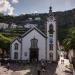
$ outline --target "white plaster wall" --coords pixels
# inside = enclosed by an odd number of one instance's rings
[[[54,47],[53,45],[53,55],[54,53],[53,61],[56,61],[57,58],[56,53],[57,49],[56,44],[57,40],[56,42],[57,37],[55,36],[57,36],[56,31],[56,22],[55,20],[53,24],[54,28],[53,39],[54,40],[53,43]]]
[[[32,31],[24,37],[22,39],[22,60],[29,60],[30,56],[29,58],[30,52],[29,54],[29,49],[31,45],[31,41],[29,41],[35,37],[37,40],[38,38],[38,45],[39,51],[39,55],[38,59],[41,60],[41,59],[45,59],[46,55],[45,52],[46,54],[45,47],[45,38],[34,29],[33,31]],[[27,56],[24,55],[25,52],[27,52]]]
[[[20,60],[21,54],[21,45],[19,41],[17,40],[16,40],[11,44],[10,48],[11,58],[12,60],[16,60],[14,58],[14,52],[18,52],[18,60]],[[18,43],[19,47],[18,50],[14,50],[14,44],[17,43]]]

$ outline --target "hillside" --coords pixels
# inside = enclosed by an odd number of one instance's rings
[[[9,15],[4,16],[3,14],[0,14],[0,24],[1,22],[4,23],[8,23],[10,25],[12,23],[14,23],[18,25],[23,25],[29,22],[29,23],[38,24],[38,28],[42,30],[44,33],[45,31],[45,29],[46,19],[48,15],[48,13],[42,13],[38,14],[29,14],[16,16],[12,17],[14,16],[7,16]],[[75,9],[71,9],[73,10],[70,10],[62,12],[54,12],[55,17],[56,17],[57,22],[57,26],[58,38],[59,36],[58,40],[60,40],[60,42],[64,39],[67,33],[68,28],[75,26]]]

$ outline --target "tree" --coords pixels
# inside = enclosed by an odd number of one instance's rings
[[[67,51],[70,49],[71,49],[75,50],[75,27],[70,27],[72,28],[69,28],[67,37],[63,40],[64,49]]]
[[[4,16],[4,14],[2,13],[0,13],[0,16]]]
[[[10,47],[10,43],[11,39],[2,35],[1,33],[0,36],[0,49],[3,51],[0,53],[2,58],[6,57],[5,56],[5,52],[8,53],[9,53]]]

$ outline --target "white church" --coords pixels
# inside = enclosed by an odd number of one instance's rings
[[[10,50],[11,60],[26,60],[30,61],[35,60],[40,61],[42,59],[50,61],[56,61],[57,59],[57,39],[56,35],[57,37],[56,30],[56,20],[52,12],[52,7],[50,7],[49,12],[49,13],[46,23],[46,29],[45,27],[46,31],[46,34],[45,34],[40,30],[36,27],[35,26],[30,29],[25,33],[23,35],[22,34],[20,38],[18,37],[12,41],[11,45],[10,46]]]

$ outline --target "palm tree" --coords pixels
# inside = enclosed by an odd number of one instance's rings
[[[73,27],[69,29],[68,33],[67,38],[66,37],[63,41],[63,45],[66,52],[67,51],[68,54],[69,50],[73,50],[73,54],[72,61],[73,65],[75,65],[75,60],[74,62],[75,58],[74,54],[75,52],[75,27]]]
[[[67,38],[66,37],[63,41],[64,48],[65,50],[74,49],[75,51],[75,27],[73,27],[69,29],[68,33]]]

